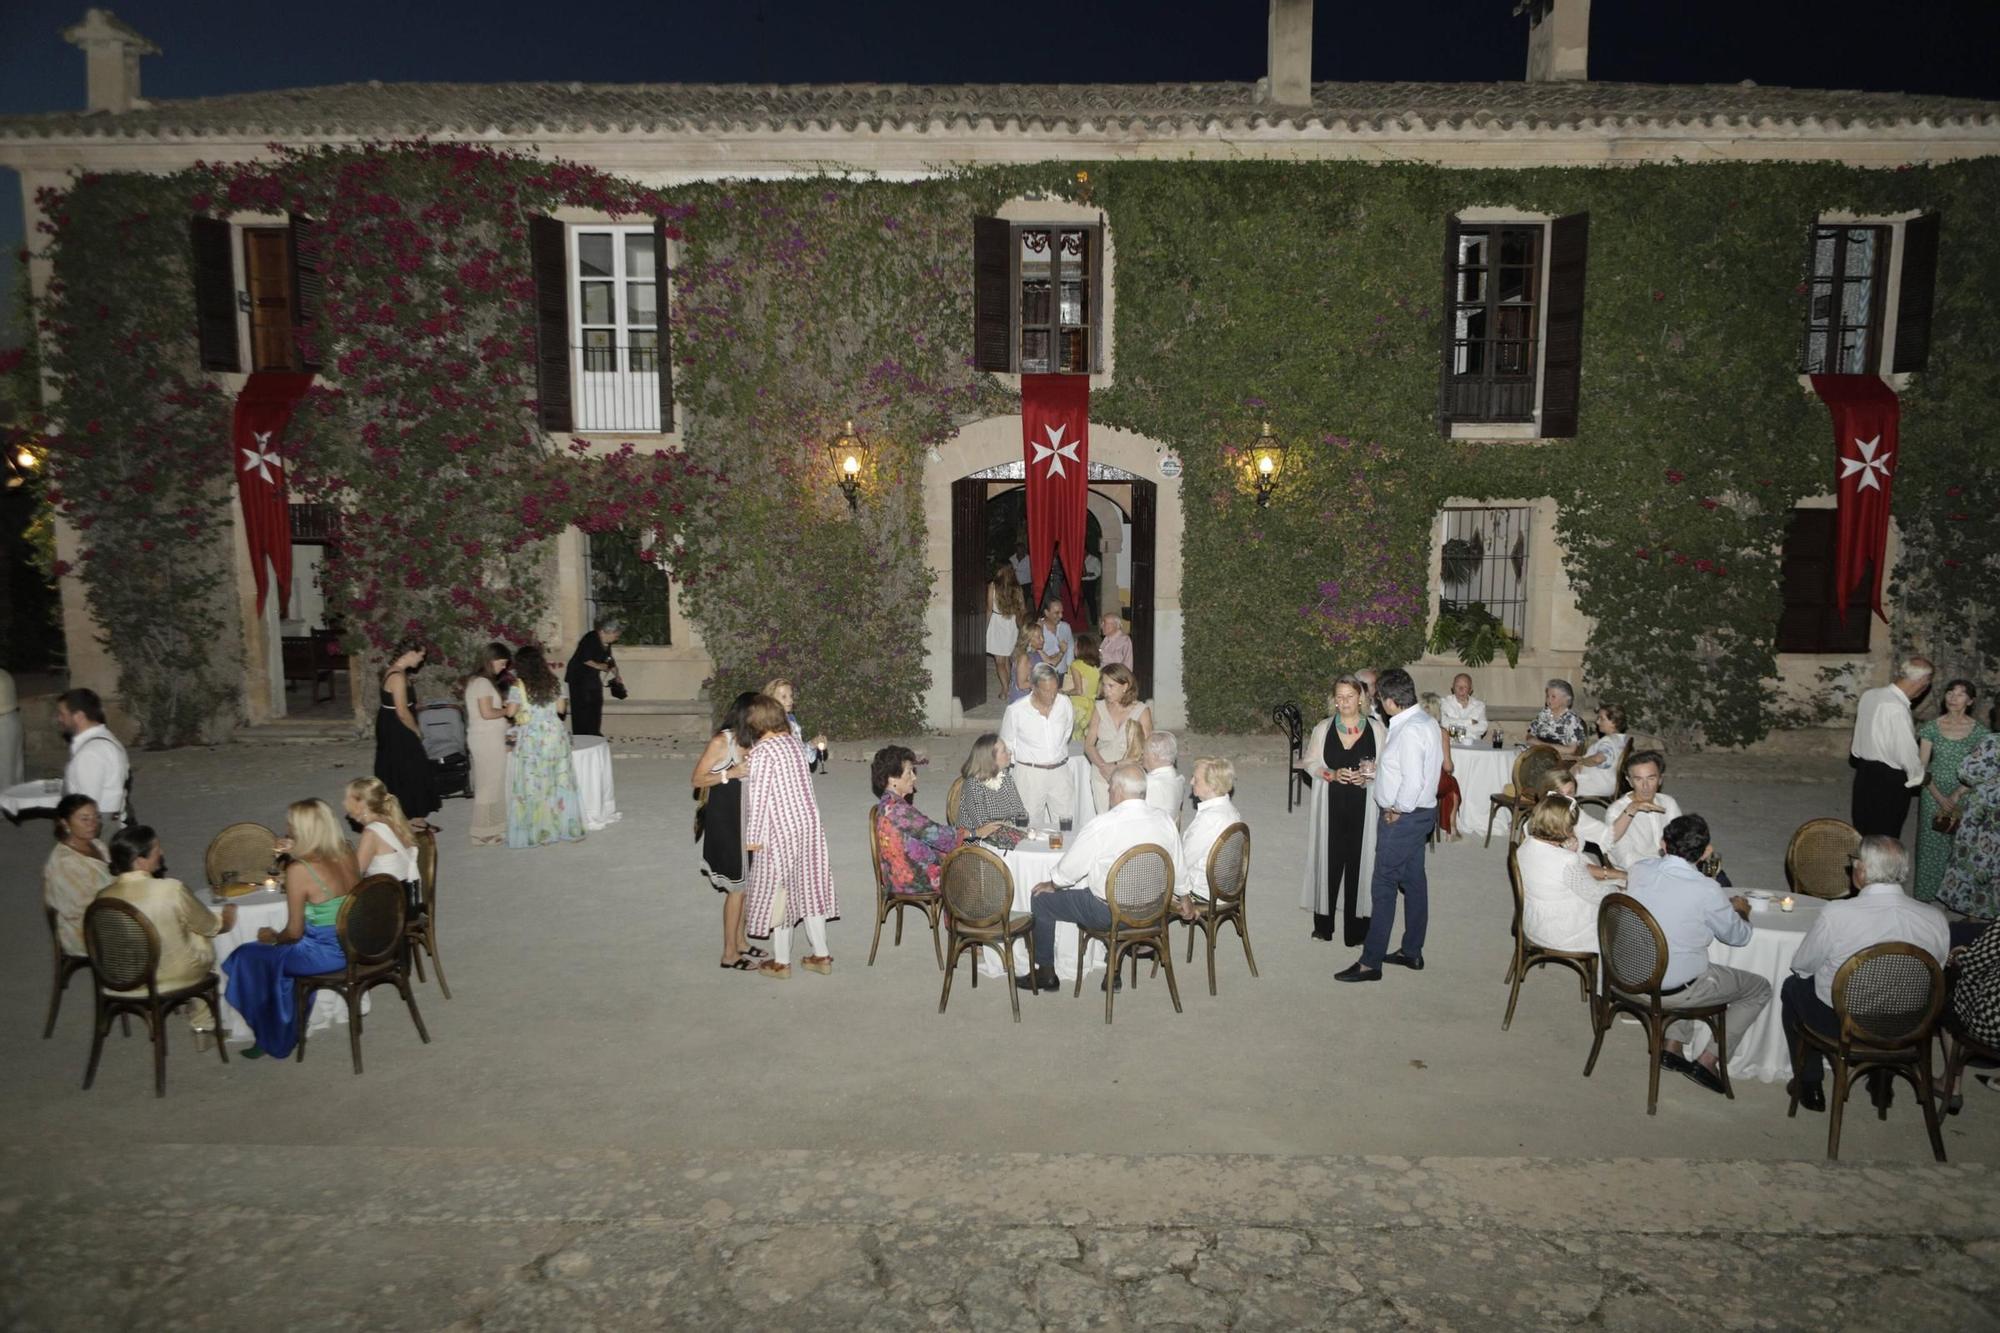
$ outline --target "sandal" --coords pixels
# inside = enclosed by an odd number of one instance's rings
[[[756,965],[749,956],[741,956],[733,962],[719,963],[721,970],[746,971],[753,970]]]
[[[772,961],[767,961],[756,968],[759,974],[770,979],[779,980],[790,979],[791,973],[790,966]]]
[[[743,951],[743,956],[760,961],[771,957],[769,952],[752,945]]]
[[[801,960],[801,966],[808,970],[824,975],[831,975],[833,960],[831,956],[810,956]]]

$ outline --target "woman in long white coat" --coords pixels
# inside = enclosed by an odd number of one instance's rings
[[[1337,679],[1328,702],[1329,714],[1313,730],[1300,764],[1314,778],[1300,907],[1313,913],[1313,936],[1318,939],[1332,941],[1337,910],[1343,917],[1343,940],[1349,947],[1358,947],[1368,934],[1368,888],[1374,866],[1377,820],[1372,794],[1376,758],[1385,746],[1385,727],[1366,714],[1366,694],[1358,680],[1348,674]]]

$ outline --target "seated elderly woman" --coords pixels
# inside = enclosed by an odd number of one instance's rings
[[[1578,791],[1580,795],[1606,797],[1616,795],[1619,762],[1630,743],[1625,709],[1616,704],[1604,704],[1598,710],[1596,716],[1597,738],[1576,762],[1575,768]]]
[[[1553,745],[1566,757],[1574,757],[1580,752],[1586,739],[1586,730],[1582,721],[1573,710],[1574,688],[1566,679],[1552,678],[1545,684],[1545,706],[1530,723],[1528,733],[1531,740]]]
[[[1013,778],[1011,753],[997,733],[984,733],[976,739],[961,770],[962,784],[958,807],[952,822],[957,828],[970,831],[990,826],[995,830],[984,836],[985,840],[1009,849],[1024,838],[1029,816]]]
[[[1144,744],[1144,762],[1147,780],[1146,802],[1172,819],[1178,819],[1178,812],[1186,794],[1186,784],[1177,771],[1178,738],[1170,731],[1153,731]]]
[[[1599,903],[1625,879],[1624,872],[1592,866],[1581,856],[1571,805],[1559,795],[1543,797],[1527,820],[1527,836],[1516,850],[1523,898],[1522,928],[1528,940],[1542,947],[1577,953],[1596,953]]]
[[[84,913],[113,877],[109,867],[109,854],[100,838],[102,823],[97,804],[89,795],[73,793],[63,797],[55,809],[54,826],[56,845],[43,870],[44,902],[57,913],[56,929],[63,953],[80,957],[87,953],[81,932]]]
[[[1184,918],[1198,914],[1197,900],[1205,902],[1211,897],[1208,881],[1208,858],[1222,831],[1243,820],[1233,802],[1234,768],[1229,759],[1207,755],[1194,760],[1191,788],[1198,808],[1181,836],[1185,875],[1178,886],[1173,905]]]
[[[905,746],[891,745],[878,750],[871,761],[871,782],[879,803],[874,813],[877,824],[882,881],[891,893],[904,894],[938,890],[944,857],[967,840],[963,830],[932,821],[916,809],[911,800],[917,785],[914,752]],[[974,836],[986,837],[1001,827],[996,820],[973,829]]]

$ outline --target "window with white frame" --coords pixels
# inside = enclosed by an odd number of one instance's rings
[[[576,226],[571,233],[571,314],[576,428],[585,431],[627,430],[656,432],[662,429],[660,299],[660,274],[655,232],[650,226]]]
[[[1803,374],[1870,375],[1921,370],[1927,364],[1940,227],[1937,214],[1921,214],[1901,220],[1820,219],[1814,226],[1805,288],[1808,300],[1800,369]]]

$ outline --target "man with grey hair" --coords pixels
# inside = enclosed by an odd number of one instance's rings
[[[999,734],[1013,758],[1012,774],[1032,826],[1053,829],[1073,808],[1073,790],[1066,771],[1074,714],[1070,700],[1059,693],[1063,674],[1044,662],[1032,668],[1032,692],[1006,707]]]
[[[1110,869],[1125,852],[1142,845],[1157,845],[1167,854],[1178,886],[1185,876],[1180,837],[1174,821],[1145,802],[1147,775],[1135,762],[1116,766],[1108,780],[1111,808],[1072,836],[1051,878],[1033,888],[1033,974],[1017,979],[1017,986],[1031,992],[1059,989],[1060,983],[1054,968],[1055,931],[1059,923],[1072,923],[1098,930],[1107,929],[1111,919],[1106,897]]]
[[[1530,740],[1554,745],[1564,757],[1573,757],[1580,753],[1586,740],[1586,727],[1573,708],[1575,692],[1570,682],[1561,678],[1552,678],[1545,683],[1545,705],[1528,727]]]
[[[1895,838],[1877,834],[1864,837],[1851,864],[1851,881],[1858,891],[1855,897],[1826,903],[1799,946],[1781,990],[1781,1016],[1788,1050],[1799,1051],[1801,1027],[1809,1027],[1829,1038],[1839,1037],[1839,1022],[1832,1005],[1833,979],[1843,964],[1858,953],[1881,943],[1900,942],[1919,946],[1942,966],[1950,950],[1949,920],[1942,908],[1910,898],[1901,886],[1910,866],[1904,848]],[[1808,1046],[1788,1088],[1808,1111],[1824,1111],[1823,1058]]]
[[[1900,838],[1911,802],[1926,777],[1914,730],[1912,705],[1929,690],[1934,668],[1925,657],[1913,656],[1900,661],[1894,682],[1864,692],[1859,699],[1849,759],[1855,770],[1851,794],[1850,821],[1860,833]]]
[[[1178,739],[1171,731],[1156,730],[1149,737],[1144,748],[1144,761],[1147,779],[1145,797],[1147,803],[1177,821],[1180,808],[1186,793],[1185,780],[1177,773]]]
[[[608,615],[598,618],[591,631],[583,635],[567,663],[565,679],[570,698],[571,731],[576,737],[601,735],[601,720],[606,678],[615,682],[614,693],[623,690],[623,681],[610,649],[622,636],[623,626],[617,618]]]

